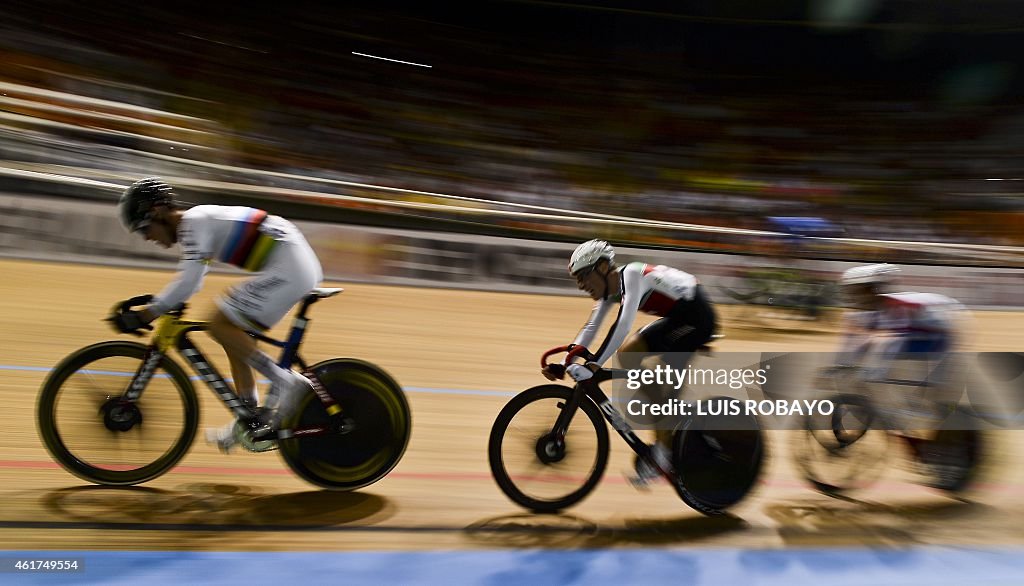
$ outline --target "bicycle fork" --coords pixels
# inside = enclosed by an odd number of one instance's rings
[[[564,438],[572,419],[579,407],[582,397],[592,400],[599,408],[608,423],[639,457],[660,468],[652,457],[651,446],[638,437],[622,415],[613,405],[610,399],[595,385],[586,385],[586,383],[578,383],[568,403],[562,408],[552,433],[560,446],[564,444]]]
[[[137,402],[151,379],[165,354],[155,346],[150,346],[147,350],[142,362],[132,378],[128,387],[122,395],[122,399],[132,403]]]

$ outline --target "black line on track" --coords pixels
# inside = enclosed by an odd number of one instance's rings
[[[223,532],[294,532],[313,531],[336,532],[421,533],[557,533],[580,533],[580,527],[529,526],[518,525],[512,526],[498,526],[482,528],[431,525],[423,526],[336,525],[271,525],[175,523],[124,523],[102,522],[48,521],[0,521],[0,529],[111,530],[140,531]],[[615,532],[640,533],[650,533],[649,530],[616,529]]]

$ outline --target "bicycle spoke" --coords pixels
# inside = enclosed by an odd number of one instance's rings
[[[44,438],[57,459],[72,471],[93,481],[113,484],[130,483],[135,478],[145,479],[148,470],[157,469],[157,474],[182,456],[190,443],[195,429],[195,398],[183,372],[175,378],[159,367],[149,383],[146,394],[136,403],[121,400],[124,391],[141,364],[145,351],[141,345],[107,343],[84,349],[81,362],[63,367],[52,389],[49,379],[45,387],[50,398],[44,413],[41,407],[41,425],[45,426]]]
[[[561,387],[539,387],[518,397],[503,411],[495,425],[501,433],[501,444],[495,445],[492,431],[490,455],[493,470],[498,466],[497,477],[499,484],[514,501],[541,510],[554,510],[566,503],[576,502],[590,491],[603,471],[607,456],[607,433],[595,406],[589,403],[584,409],[589,413],[577,413],[562,439],[552,436],[552,427],[560,414],[570,391]]]

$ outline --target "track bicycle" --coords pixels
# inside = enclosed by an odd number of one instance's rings
[[[149,344],[112,340],[84,347],[65,358],[46,378],[37,401],[37,425],[44,444],[55,460],[70,473],[93,483],[118,486],[132,485],[156,479],[178,463],[191,446],[199,423],[199,402],[191,379],[169,354],[175,349],[240,422],[255,427],[261,409],[246,405],[189,338],[189,333],[208,329],[205,322],[184,319],[184,304],[158,318]],[[247,332],[257,340],[281,348],[278,364],[284,369],[295,365],[312,383],[313,391],[296,398],[295,407],[268,443],[275,444],[289,469],[310,483],[329,489],[352,490],[367,486],[385,476],[399,462],[407,446],[411,429],[411,414],[403,390],[385,371],[366,361],[337,357],[308,366],[298,353],[310,320],[306,314],[312,304],[342,292],[340,288],[315,288],[300,303],[287,338],[281,342],[254,331]],[[113,308],[114,315],[148,303],[152,297],[147,295],[126,300]],[[248,450],[257,451],[254,443],[241,442]]]
[[[817,386],[834,405],[833,413],[824,422],[813,416],[806,416],[802,441],[793,452],[795,461],[807,482],[820,492],[830,496],[842,496],[855,489],[867,488],[881,475],[890,454],[890,443],[895,442],[916,466],[927,486],[954,495],[970,489],[984,462],[985,436],[977,427],[978,419],[969,408],[934,395],[940,391],[932,381],[898,378],[866,379],[862,367],[829,367],[818,373]],[[918,432],[908,431],[905,424],[907,415],[932,421],[928,425],[936,428]],[[885,392],[885,402],[873,397],[873,390],[881,388],[874,385],[892,385],[906,390],[901,393]]]
[[[591,493],[601,479],[609,457],[609,434],[603,418],[613,427],[633,451],[660,471],[687,505],[705,515],[718,515],[740,502],[754,486],[761,471],[765,449],[762,430],[753,416],[733,416],[727,424],[711,416],[685,416],[675,428],[672,445],[673,472],[667,472],[653,463],[648,445],[639,438],[598,385],[625,374],[625,370],[600,368],[591,379],[576,383],[572,388],[557,384],[547,384],[530,388],[513,397],[499,413],[491,429],[488,448],[489,462],[493,477],[504,494],[514,502],[532,511],[544,513],[557,512],[578,503]],[[547,351],[541,358],[541,367],[548,367],[547,359],[556,353],[567,352],[563,367],[587,350],[581,346],[562,346]]]

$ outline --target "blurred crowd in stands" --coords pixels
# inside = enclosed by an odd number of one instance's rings
[[[335,193],[353,193],[345,187],[282,177],[255,177],[221,167],[189,167],[185,160],[548,207],[674,222],[777,231],[773,216],[822,218],[834,228],[826,235],[870,239],[1024,245],[1024,198],[1021,194],[1024,107],[1006,95],[1016,70],[1004,64],[981,62],[958,65],[927,88],[834,75],[791,76],[690,62],[687,43],[584,40],[585,33],[526,35],[521,28],[474,27],[470,22],[441,22],[384,10],[364,10],[339,22],[339,9],[306,10],[274,15],[249,16],[209,9],[200,19],[185,8],[134,7],[130,18],[111,10],[64,13],[14,2],[0,31],[0,147],[4,160],[81,166],[130,174],[166,173]],[[515,216],[494,221],[559,230],[558,225]],[[352,55],[354,50],[432,66],[420,67]],[[416,199],[422,196],[389,192],[379,197]],[[163,158],[137,158],[134,153],[157,154]]]

